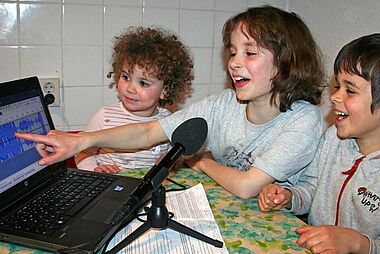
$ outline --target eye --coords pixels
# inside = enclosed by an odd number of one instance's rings
[[[130,76],[127,74],[122,74],[121,77],[126,81],[130,80]]]
[[[139,82],[140,86],[144,88],[146,88],[150,87],[150,84],[145,81],[143,81],[143,80]]]
[[[339,90],[340,88],[340,84],[336,84],[332,87],[336,90]]]
[[[245,55],[249,56],[253,56],[257,54],[256,52],[249,51],[245,53],[247,54]]]
[[[234,57],[236,55],[236,51],[234,49],[230,48],[229,47],[228,53],[229,51],[229,56],[232,57]]]
[[[347,87],[343,87],[345,88],[345,92],[348,94],[354,94],[356,93],[355,90],[351,89],[349,86],[345,86]],[[335,84],[334,87],[335,90],[339,90],[341,87],[341,85],[339,84]]]
[[[345,88],[346,93],[349,94],[356,94],[358,92],[358,88],[350,84],[348,84]]]

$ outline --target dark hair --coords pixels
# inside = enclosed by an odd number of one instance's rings
[[[125,33],[115,37],[112,59],[112,64],[114,76],[114,81],[117,83],[121,75],[122,67],[126,65],[131,74],[135,65],[145,69],[148,75],[151,75],[164,82],[165,99],[160,99],[159,105],[171,104],[179,100],[180,93],[189,89],[194,78],[193,73],[193,61],[189,50],[177,37],[177,36],[159,28],[129,27]]]
[[[373,113],[380,103],[380,33],[375,33],[370,35],[364,36],[354,40],[344,46],[339,52],[334,63],[334,70],[335,78],[339,72],[344,72],[357,75],[366,80],[371,82],[371,92],[372,96],[371,111]]]
[[[223,30],[223,39],[224,47],[227,51],[231,45],[231,33],[241,25],[241,32],[254,39],[259,48],[264,48],[272,52],[274,59],[274,64],[278,71],[272,79],[272,89],[271,104],[275,103],[278,95],[280,102],[279,108],[282,113],[291,108],[291,104],[295,101],[304,100],[316,105],[321,102],[322,93],[325,86],[324,70],[322,64],[320,51],[309,29],[297,14],[287,12],[278,8],[265,6],[251,8],[229,19],[225,24]]]

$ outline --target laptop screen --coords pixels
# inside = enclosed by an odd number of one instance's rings
[[[42,170],[44,167],[38,165],[38,162],[41,157],[35,148],[35,143],[14,137],[15,132],[23,132],[41,134],[45,134],[50,130],[49,123],[44,110],[44,107],[41,101],[40,94],[38,89],[15,89],[12,92],[7,89],[6,94],[1,94],[0,103],[0,131],[1,135],[0,142],[0,193],[2,193],[31,176]],[[30,82],[37,82],[33,78]],[[18,85],[14,84],[14,89]]]

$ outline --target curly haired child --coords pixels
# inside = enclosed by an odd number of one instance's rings
[[[192,71],[193,65],[189,51],[175,35],[161,29],[155,28],[131,27],[126,32],[115,38],[112,57],[113,77],[117,88],[119,103],[102,107],[92,118],[88,124],[86,131],[93,131],[110,128],[132,123],[153,121],[168,116],[171,112],[161,106],[169,105],[182,100],[180,96],[190,88],[193,77]],[[164,143],[142,149],[122,150],[107,148],[90,148],[79,153],[75,157],[78,168],[100,172],[116,173],[123,169],[145,167],[152,166],[160,155],[168,151],[169,143]]]
[[[278,210],[285,207],[296,214],[305,214],[309,213],[308,220],[311,226],[298,228],[297,232],[301,235],[297,241],[298,245],[304,245],[313,253],[355,253],[376,254],[380,253],[380,123],[380,32],[358,38],[344,46],[339,52],[334,64],[335,84],[335,90],[331,97],[336,118],[335,124],[328,129],[321,141],[318,151],[314,160],[301,176],[298,184],[292,187],[285,188],[272,184],[265,186],[259,196],[259,207],[261,211]]]

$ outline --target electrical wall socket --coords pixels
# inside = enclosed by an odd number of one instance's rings
[[[43,78],[39,78],[40,83],[45,99],[45,100],[48,104],[48,106],[55,107],[59,107],[60,105],[60,81],[59,77],[41,77]]]

